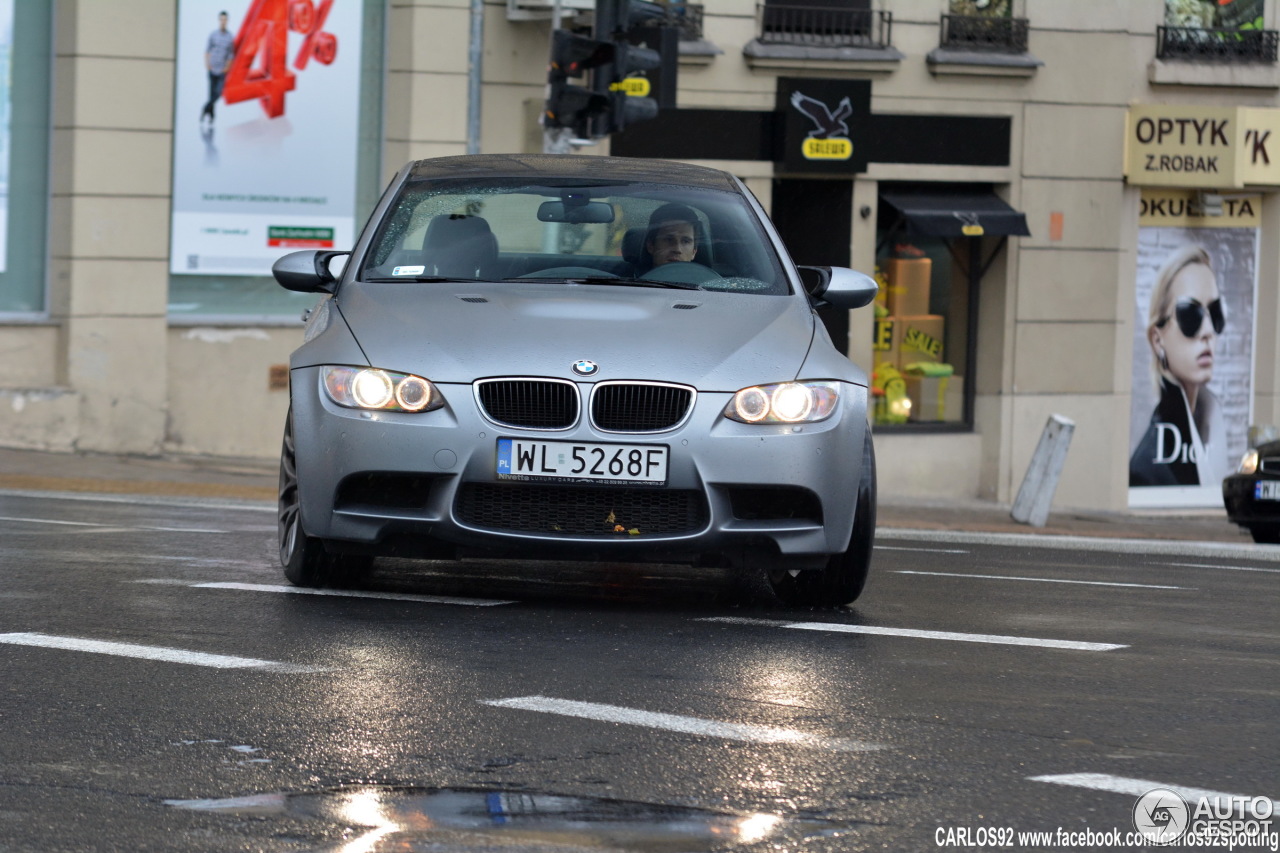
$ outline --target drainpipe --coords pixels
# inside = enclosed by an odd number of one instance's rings
[[[481,97],[484,11],[483,0],[471,0],[470,11],[470,32],[468,62],[468,103],[467,154],[480,154]]]

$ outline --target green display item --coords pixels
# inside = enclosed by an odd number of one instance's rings
[[[915,362],[904,366],[903,373],[911,376],[935,378],[952,376],[955,368],[949,364],[933,362]]]

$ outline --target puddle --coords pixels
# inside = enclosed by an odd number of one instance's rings
[[[332,853],[379,853],[383,851],[523,851],[527,853],[616,850],[661,853],[693,853],[751,848],[755,845],[792,850],[807,840],[838,838],[848,832],[850,827],[816,820],[792,820],[770,814],[734,814],[705,809],[609,799],[467,789],[430,789],[395,787],[356,787],[306,793],[277,793],[218,800],[165,800],[175,808],[233,815],[311,819],[350,827],[354,831],[346,841],[315,848]]]

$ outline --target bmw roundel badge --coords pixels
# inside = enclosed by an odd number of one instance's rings
[[[599,372],[599,367],[595,362],[588,360],[579,360],[572,365],[573,372],[581,376],[592,376]]]

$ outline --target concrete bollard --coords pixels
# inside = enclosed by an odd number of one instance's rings
[[[1037,527],[1044,527],[1047,521],[1051,504],[1065,461],[1074,429],[1074,422],[1063,416],[1055,414],[1050,416],[1032,458],[1011,511],[1011,515],[1015,521]]]

